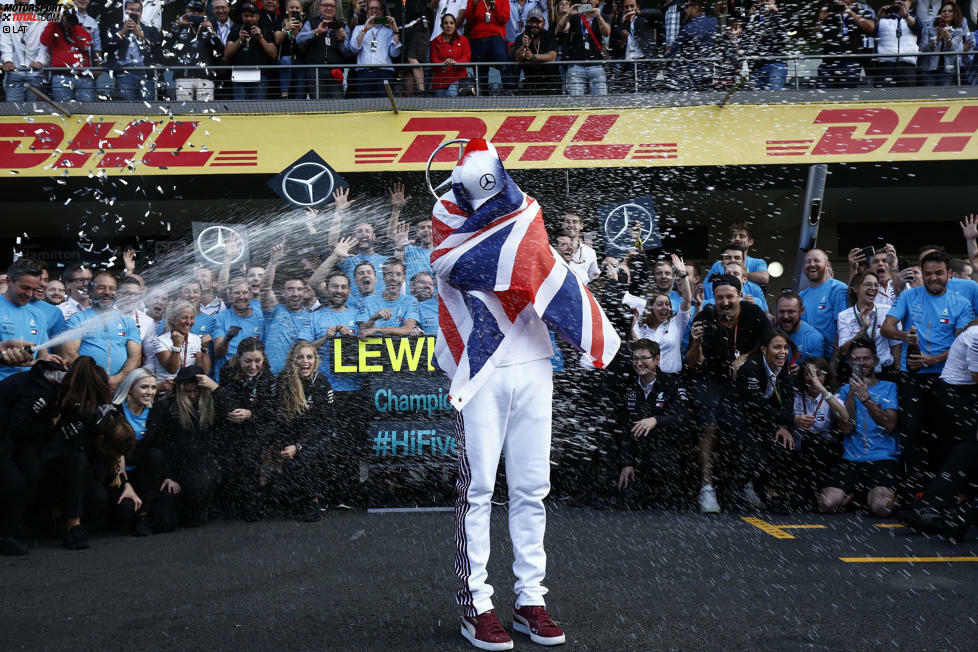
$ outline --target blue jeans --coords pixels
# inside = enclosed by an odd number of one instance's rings
[[[568,67],[566,78],[567,91],[569,95],[607,95],[607,83],[605,69],[599,64],[590,66],[572,65]]]
[[[259,82],[232,82],[233,90],[233,100],[261,100],[266,99],[268,82],[263,76]]]
[[[353,97],[358,98],[386,97],[386,91],[383,84],[384,80],[391,82],[394,80],[394,70],[387,68],[364,68],[355,70],[350,85],[351,93]]]
[[[471,57],[472,62],[505,62],[509,61],[508,51],[506,43],[502,37],[494,36],[488,38],[470,39]],[[502,81],[503,88],[510,90],[515,87],[518,73],[515,65],[498,66]],[[479,95],[489,95],[488,67],[481,66],[476,69]]]
[[[458,96],[458,82],[456,81],[444,88],[440,89],[434,89],[434,93],[436,97],[454,97]]]
[[[778,91],[784,89],[787,81],[787,64],[778,62],[766,64],[755,71],[756,85],[757,90],[767,90]]]
[[[22,102],[27,101],[27,92],[25,86],[29,84],[43,91],[44,79],[42,76],[24,71],[12,71],[5,74],[4,86],[6,101],[11,102]],[[35,98],[32,94],[31,99]]]
[[[308,83],[308,69],[291,67],[293,63],[304,63],[301,61],[294,61],[292,57],[288,56],[282,56],[279,62],[280,66],[279,75],[281,94],[287,95],[291,98],[305,99],[307,93]]]
[[[76,76],[68,74],[52,74],[52,99],[57,102],[77,101],[82,102],[92,102],[96,100],[95,88],[95,80],[90,76]]]
[[[145,77],[141,74],[123,73],[118,74],[116,78],[122,101],[156,101],[156,83],[155,79]]]

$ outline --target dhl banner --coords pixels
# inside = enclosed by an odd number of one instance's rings
[[[0,116],[0,176],[31,176],[239,174],[243,173],[278,174],[312,148],[339,173],[421,171],[439,144],[454,138],[488,137],[511,169],[791,164],[833,162],[921,161],[978,158],[978,99],[934,102],[907,101],[837,104],[744,105],[636,108],[612,110],[550,109],[500,111],[438,111],[284,115],[227,115],[155,117],[111,116]],[[438,156],[443,168],[450,167],[458,153],[448,147]]]

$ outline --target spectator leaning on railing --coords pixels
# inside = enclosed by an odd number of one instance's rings
[[[163,61],[162,38],[160,30],[141,22],[142,4],[141,0],[128,0],[124,6],[125,20],[109,29],[106,36],[105,49],[108,55],[107,66],[116,79],[123,101],[156,100],[156,82],[151,71],[126,69],[158,66]]]
[[[508,60],[507,44],[505,39],[506,25],[509,20],[510,7],[509,0],[502,0],[498,3],[493,0],[469,0],[466,12],[466,27],[474,62],[504,62]],[[488,67],[478,67],[476,71],[480,95],[488,95]],[[503,75],[503,88],[513,86],[512,82],[509,78],[512,74],[511,67],[502,67],[499,72]]]
[[[716,19],[707,15],[702,5],[702,0],[686,0],[683,10],[686,19],[667,55],[675,60],[669,76],[669,90],[709,90],[713,84],[712,62],[703,60],[713,54],[715,36],[718,29],[718,23]]]
[[[747,31],[749,39],[754,43],[752,49],[756,55],[772,58],[754,61],[754,73],[757,90],[781,90],[785,87],[787,78],[787,63],[782,57],[789,53],[791,47],[790,36],[798,32],[793,25],[793,15],[777,5],[777,0],[762,0],[752,5],[748,17]]]
[[[456,97],[459,93],[459,81],[468,76],[467,68],[456,64],[471,62],[471,51],[468,39],[456,30],[456,16],[446,12],[441,18],[441,34],[430,42],[430,59],[432,63],[443,64],[445,68],[438,68],[434,69],[431,82],[435,95],[439,97]]]
[[[50,63],[50,55],[47,48],[41,45],[41,35],[47,24],[39,21],[8,21],[4,20],[0,33],[0,60],[4,74],[4,88],[6,101],[15,102],[24,102],[27,98],[25,86],[31,85],[40,89],[45,83],[46,74],[40,70]],[[15,30],[27,30],[23,32],[15,32]]]
[[[876,62],[876,77],[874,81],[876,86],[911,86],[915,84],[917,59],[916,55],[919,51],[918,40],[923,30],[922,25],[909,10],[910,0],[897,0],[891,4],[883,6],[880,10],[876,25],[877,51],[880,55],[899,55],[878,58]]]
[[[868,34],[870,39],[876,28],[875,15],[872,10],[859,3],[853,3],[849,0],[834,0],[819,10],[818,19],[815,35],[821,42],[823,55],[840,54],[855,54],[862,51],[861,45]],[[855,88],[860,78],[861,61],[857,59],[839,59],[824,57],[818,68],[818,79],[817,84],[819,88]]]
[[[636,0],[624,0],[621,14],[612,27],[612,46],[614,58],[636,61],[657,57],[656,32],[656,21],[661,21],[662,13],[657,9],[640,10]],[[653,69],[649,64],[634,64],[638,67],[626,66],[622,69],[621,80],[623,92],[651,92],[654,78]],[[638,84],[636,89],[636,76]]]
[[[277,44],[279,48],[279,94],[283,99],[291,97],[305,100],[308,90],[307,82],[309,75],[307,69],[291,67],[306,63],[303,53],[296,40],[304,23],[304,17],[301,0],[287,0],[283,20],[282,30],[275,34]]]

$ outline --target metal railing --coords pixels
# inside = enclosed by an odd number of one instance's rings
[[[477,95],[505,93],[527,95],[568,93],[566,73],[573,66],[603,66],[610,94],[636,94],[675,91],[748,89],[749,78],[757,74],[757,65],[774,62],[783,63],[788,67],[784,89],[825,88],[848,88],[860,86],[934,86],[945,71],[915,69],[903,71],[905,75],[891,78],[876,69],[879,62],[887,63],[910,57],[918,61],[932,57],[951,57],[955,69],[945,86],[969,86],[970,53],[918,52],[913,54],[887,53],[812,55],[793,54],[780,57],[748,56],[726,59],[715,56],[677,59],[660,57],[636,60],[597,60],[544,62],[531,64],[538,70],[553,69],[552,81],[560,88],[518,85],[524,66],[516,62],[464,62],[455,67],[465,69]],[[341,84],[330,75],[333,70],[342,71],[344,96],[358,96],[365,82],[357,77],[358,70],[387,70],[392,84],[397,79],[397,72],[420,68],[425,69],[428,91],[434,71],[445,70],[444,64],[393,63],[383,66],[362,66],[358,64],[304,64],[244,66],[154,66],[128,67],[120,71],[102,67],[66,69],[47,67],[38,72],[43,74],[103,79],[94,86],[101,99],[119,100],[116,80],[130,74],[154,79],[154,96],[149,100],[174,99],[174,80],[186,78],[210,79],[218,84],[218,99],[229,100],[235,85],[256,83],[231,79],[235,71],[258,71],[263,80],[277,82],[284,71],[307,79],[301,97],[289,99],[337,99],[325,92],[327,84]],[[859,61],[861,70],[855,75],[822,74],[819,67],[827,62],[833,65],[847,61]],[[485,69],[496,69],[502,81],[486,89],[487,75],[475,72]],[[272,86],[269,99],[275,99],[275,92],[283,88]],[[751,74],[744,77],[745,64]],[[696,80],[689,75],[691,71],[697,74]],[[978,78],[978,64],[976,60],[975,73]],[[927,75],[934,75],[928,84]]]

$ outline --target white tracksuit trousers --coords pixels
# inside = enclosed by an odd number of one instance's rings
[[[514,556],[516,606],[544,605],[546,559],[544,540],[546,516],[543,501],[550,491],[550,459],[553,381],[550,359],[545,358],[497,368],[487,382],[457,416],[457,440],[459,467],[456,509],[456,571],[463,584],[455,597],[470,617],[492,609],[493,587],[487,583],[487,564],[490,553],[489,533],[491,504],[500,454],[504,454],[509,498],[509,526]]]

